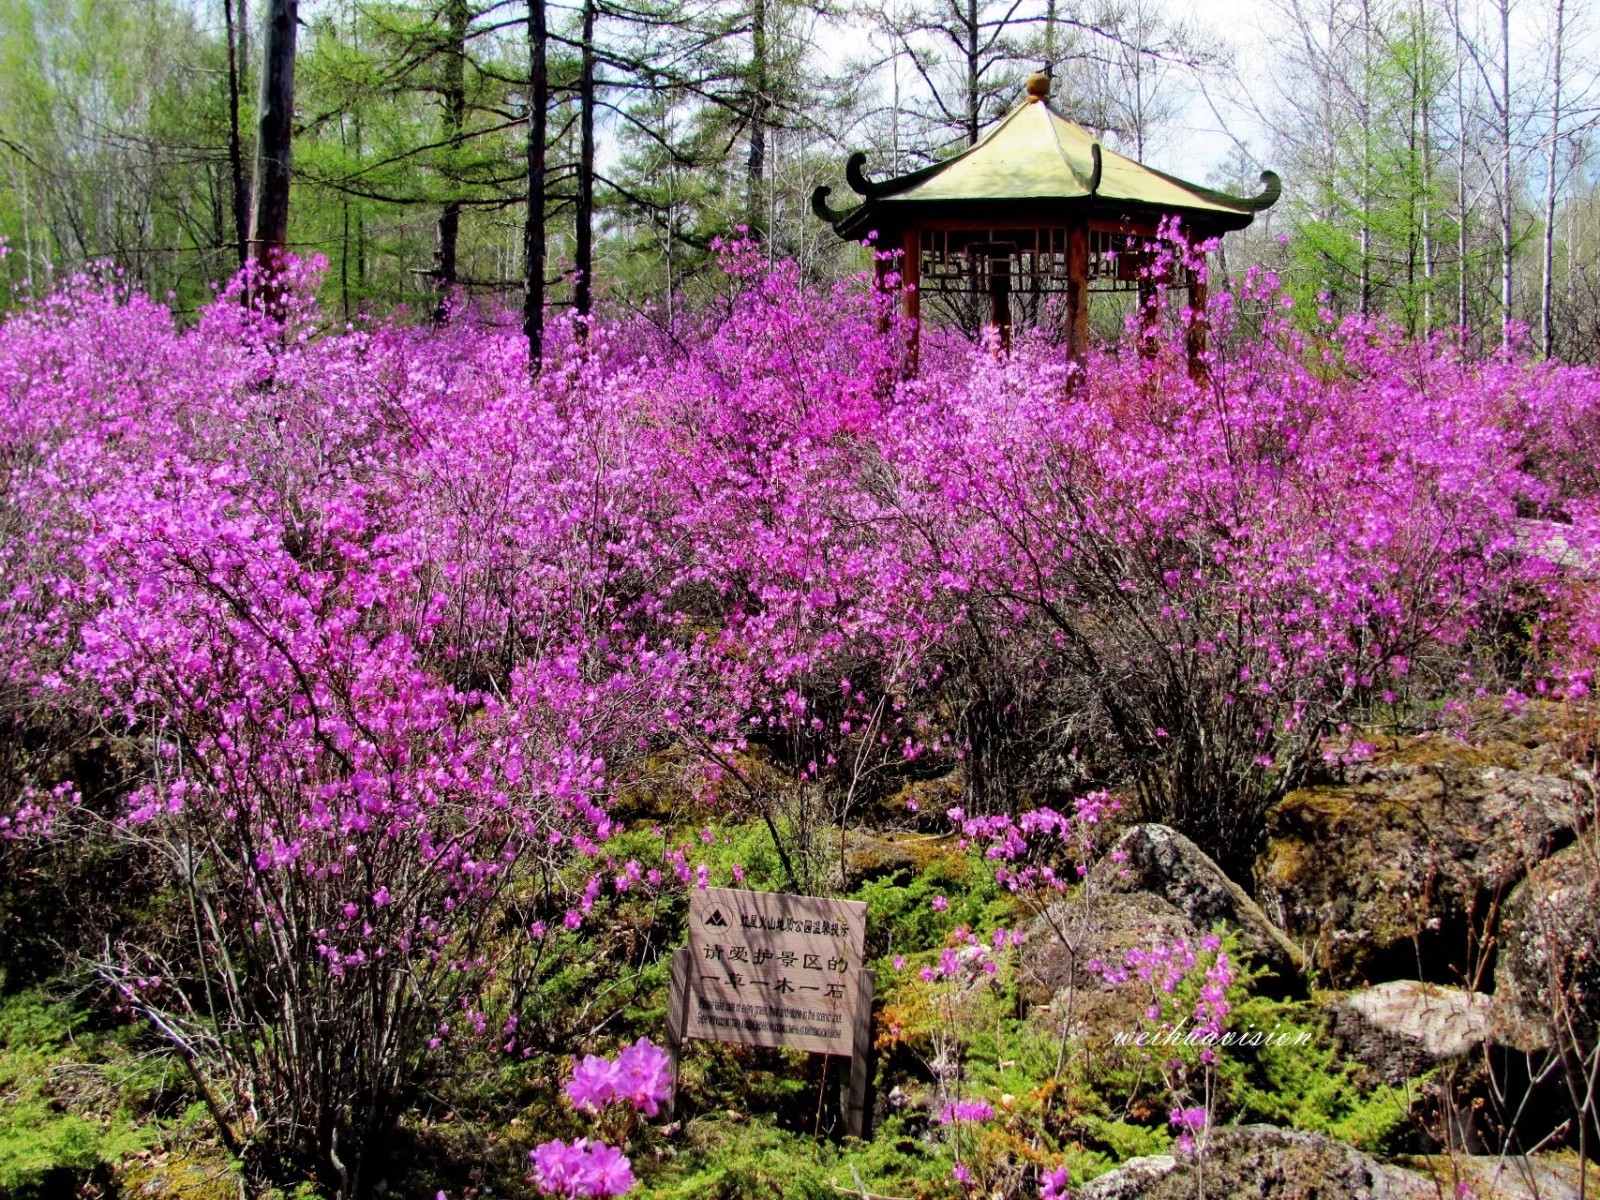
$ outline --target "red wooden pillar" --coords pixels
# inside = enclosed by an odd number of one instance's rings
[[[1204,383],[1208,379],[1204,356],[1207,350],[1209,329],[1206,311],[1208,298],[1206,282],[1197,279],[1188,284],[1188,306],[1190,310],[1190,319],[1186,334],[1186,346],[1190,377],[1197,383]]]
[[[991,322],[997,329],[999,350],[1004,354],[1009,351],[1011,342],[1011,289],[1010,252],[997,249],[990,254],[990,290]]]
[[[1142,274],[1138,281],[1138,297],[1139,309],[1138,334],[1139,350],[1142,357],[1153,358],[1158,350],[1159,291],[1155,280]]]
[[[910,229],[903,236],[902,287],[902,314],[910,325],[907,337],[907,375],[914,375],[918,372],[919,360],[920,317],[920,233],[917,229]]]
[[[882,295],[887,289],[887,278],[893,266],[893,260],[885,255],[878,246],[873,245],[874,261],[874,290]],[[880,335],[888,331],[888,316],[887,309],[881,309],[877,324],[877,331]]]
[[[1066,295],[1068,346],[1070,356],[1076,361],[1083,361],[1088,347],[1089,294],[1088,289],[1088,230],[1086,224],[1079,223],[1069,227],[1067,234],[1067,282]]]

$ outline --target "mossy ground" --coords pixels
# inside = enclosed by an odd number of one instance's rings
[[[869,905],[869,957],[878,972],[879,1126],[870,1144],[836,1139],[840,1062],[787,1052],[692,1042],[684,1058],[678,1125],[640,1129],[629,1146],[640,1181],[636,1195],[655,1200],[754,1200],[868,1195],[899,1198],[957,1196],[950,1134],[931,1114],[930,1006],[916,969],[933,961],[953,929],[1019,928],[1029,914],[995,885],[986,865],[947,837],[877,831],[846,844],[852,896]],[[214,1143],[180,1065],[132,1028],[95,1019],[89,1006],[37,988],[0,1004],[0,1197],[33,1200],[88,1194],[232,1200],[242,1193],[236,1168]],[[991,1172],[997,1185],[1064,1162],[1077,1182],[1170,1145],[1167,1106],[1146,1064],[1100,1054],[1094,1046],[1063,1043],[1044,1009],[1028,1007],[1005,972],[963,1010],[962,1066],[967,1088],[994,1101],[998,1119],[963,1133],[963,1157]],[[526,1153],[540,1141],[586,1133],[557,1092],[563,1060],[508,1064],[487,1058],[428,1088],[400,1123],[385,1193],[411,1200],[526,1197]],[[1370,1084],[1339,1058],[1314,1004],[1249,998],[1237,1011],[1238,1021],[1310,1033],[1308,1045],[1257,1050],[1227,1059],[1221,1077],[1223,1119],[1271,1122],[1324,1132],[1376,1151],[1389,1148],[1411,1117],[1405,1096]],[[748,887],[782,888],[782,869],[765,828],[759,822],[687,831],[715,883],[730,883],[737,863]],[[664,959],[629,978],[629,995],[597,1049],[643,1034],[660,1039],[667,1003]],[[571,1001],[591,984],[580,964],[550,983],[552,1002]],[[652,838],[642,829],[619,840],[619,855]]]

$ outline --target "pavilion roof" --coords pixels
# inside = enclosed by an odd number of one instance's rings
[[[1047,81],[1036,75],[1026,99],[964,151],[928,167],[882,182],[869,181],[862,171],[865,155],[853,155],[847,168],[849,183],[866,200],[855,209],[841,213],[826,208],[827,189],[818,189],[812,206],[844,236],[858,236],[870,223],[905,224],[915,211],[948,211],[980,206],[988,212],[1015,203],[1033,210],[1052,202],[1076,202],[1099,213],[1147,216],[1166,213],[1201,218],[1194,224],[1240,229],[1279,197],[1280,184],[1273,172],[1262,173],[1265,191],[1258,197],[1237,197],[1185,181],[1103,148],[1089,131],[1057,114],[1046,101]]]

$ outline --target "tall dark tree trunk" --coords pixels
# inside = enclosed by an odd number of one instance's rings
[[[966,118],[969,145],[975,145],[980,137],[981,100],[979,89],[981,60],[980,43],[980,26],[977,0],[968,0],[965,19],[966,49]]]
[[[224,11],[228,61],[229,160],[232,200],[232,212],[237,264],[241,269],[247,261],[250,217],[250,199],[245,179],[240,109],[242,32],[236,27],[233,0],[224,0]]]
[[[466,102],[466,43],[470,14],[466,0],[448,0],[446,7],[447,35],[442,96],[444,111],[444,131],[453,156],[462,147]],[[438,222],[433,276],[437,297],[434,320],[441,323],[447,318],[450,295],[458,279],[458,249],[461,207],[459,201],[451,199],[444,202]]]
[[[767,0],[754,0],[751,12],[752,46],[749,151],[747,163],[747,210],[746,221],[751,238],[763,240],[766,232],[765,209],[765,173],[766,143],[769,118],[769,81]]]
[[[1498,62],[1499,86],[1494,103],[1498,137],[1499,215],[1501,242],[1500,320],[1502,347],[1510,348],[1512,332],[1515,242],[1514,230],[1515,196],[1513,192],[1511,55],[1509,15],[1513,0],[1497,0],[1496,6],[1500,20],[1500,58]]]
[[[1544,357],[1551,358],[1554,352],[1553,295],[1554,244],[1561,143],[1562,138],[1564,45],[1567,32],[1567,16],[1565,0],[1557,0],[1555,7],[1555,21],[1552,78],[1552,100],[1549,143],[1547,151],[1542,262],[1540,315],[1541,347]]]
[[[291,176],[291,158],[298,0],[269,0],[261,72],[262,80],[255,168],[254,197],[250,240],[255,260],[265,269],[277,270],[287,245]]]
[[[592,306],[592,285],[595,153],[594,118],[596,98],[594,33],[596,13],[596,0],[583,0],[581,62],[579,88],[580,120],[580,140],[577,188],[574,260],[574,307],[580,317],[589,316]]]
[[[530,369],[537,374],[543,355],[545,288],[545,223],[547,114],[549,91],[547,61],[548,33],[544,0],[529,0],[527,36],[530,64],[527,158],[527,208],[524,231],[525,294],[524,299],[524,334],[528,341]]]

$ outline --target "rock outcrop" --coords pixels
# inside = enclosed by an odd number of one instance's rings
[[[1341,779],[1292,792],[1269,814],[1268,845],[1256,865],[1257,896],[1268,915],[1309,953],[1325,980],[1340,988],[1405,977],[1450,984],[1471,976],[1490,910],[1532,867],[1573,837],[1581,807],[1558,729],[1542,723],[1542,708],[1470,746],[1447,733],[1396,739],[1368,760],[1343,767]]]
[[[1495,976],[1497,998],[1508,1010],[1564,1045],[1576,1041],[1589,1047],[1600,1030],[1600,851],[1587,837],[1536,866],[1508,897],[1501,914]]]
[[[1305,964],[1304,955],[1253,899],[1190,839],[1164,825],[1143,824],[1127,829],[1090,873],[1087,890],[1091,895],[1148,894],[1164,901],[1193,927],[1203,932],[1222,925],[1238,931],[1241,948],[1247,956],[1283,981],[1298,986]]]

